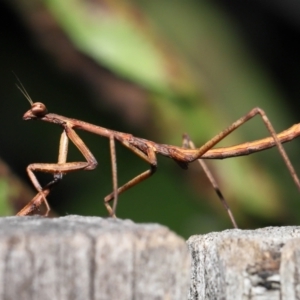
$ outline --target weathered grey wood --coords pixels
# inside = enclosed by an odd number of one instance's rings
[[[38,217],[9,217],[0,219],[0,299],[48,300],[65,299],[94,299],[176,299],[181,300],[187,298],[190,272],[190,258],[185,241],[165,227],[154,224],[135,224],[129,220],[107,219],[92,217],[69,216],[55,219],[49,219]]]
[[[191,285],[188,299],[257,299],[261,300],[266,299],[300,299],[300,227],[282,227],[280,228],[271,227],[252,231],[248,230],[229,230],[222,232],[198,236],[192,236],[188,241],[188,243],[192,258]]]
[[[284,284],[282,287],[282,299],[300,299],[300,239],[296,238],[287,242],[283,248],[281,259],[281,264],[280,268],[281,280]]]

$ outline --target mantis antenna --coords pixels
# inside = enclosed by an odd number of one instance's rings
[[[33,105],[33,101],[28,93],[20,80],[17,75],[13,72],[13,73],[18,81],[20,85],[16,84],[16,86],[21,92],[24,96],[29,102],[31,105],[31,106]]]

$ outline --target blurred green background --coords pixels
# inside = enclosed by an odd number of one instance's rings
[[[22,114],[31,107],[15,86],[16,80],[11,71],[16,73],[33,99],[45,103],[49,111],[162,143],[181,145],[183,132],[188,132],[195,144],[200,146],[231,123],[258,105],[265,110],[277,131],[281,131],[298,122],[299,88],[299,69],[298,48],[299,26],[297,19],[299,12],[292,1],[287,1],[282,8],[280,1],[252,1],[244,4],[240,1],[168,0],[131,0],[91,1],[69,0],[1,1],[0,110],[0,156],[2,160],[0,168],[0,214],[13,215],[35,195],[26,173],[26,165],[36,162],[56,162],[61,128],[52,124],[22,121]],[[117,213],[119,218],[128,218],[138,222],[158,222],[167,226],[185,237],[195,234],[230,228],[231,224],[216,195],[197,164],[191,165],[188,171],[181,170],[170,158],[158,157],[158,170],[154,176],[120,196]],[[300,196],[277,150],[273,149],[246,157],[208,162],[241,228],[254,228],[270,225],[286,225],[299,224]],[[77,131],[98,160],[98,168],[91,172],[76,172],[65,177],[48,198],[52,208],[59,215],[74,214],[107,216],[102,200],[112,190],[109,144],[105,138]],[[118,144],[117,151],[119,185],[147,169],[149,165]],[[256,117],[217,146],[228,146],[269,136],[262,121]],[[300,163],[298,157],[299,139],[284,145],[296,169],[300,172]],[[83,160],[79,152],[70,144],[69,161]],[[49,176],[37,174],[43,185],[49,181]]]

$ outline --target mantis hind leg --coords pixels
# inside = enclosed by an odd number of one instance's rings
[[[238,227],[232,212],[228,204],[219,187],[216,181],[204,160],[202,159],[197,159],[200,165],[210,182],[214,189],[224,208],[226,210],[234,228],[238,228]],[[183,145],[182,143],[183,148],[196,149],[195,145],[187,134],[184,134],[183,137]]]

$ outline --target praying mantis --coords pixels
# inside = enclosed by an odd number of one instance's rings
[[[31,107],[23,116],[23,120],[39,120],[59,125],[63,130],[60,140],[58,163],[36,163],[30,164],[27,168],[28,175],[33,185],[38,193],[17,215],[22,216],[28,215],[37,209],[44,202],[47,210],[45,216],[49,215],[50,207],[46,198],[49,194],[53,186],[62,179],[64,175],[73,172],[80,170],[92,170],[96,168],[97,162],[94,156],[74,129],[79,129],[102,136],[109,139],[112,169],[113,192],[108,195],[104,198],[104,203],[108,212],[111,217],[115,217],[118,197],[122,193],[148,178],[154,174],[157,168],[157,160],[156,155],[159,154],[172,159],[183,169],[187,169],[189,164],[195,161],[199,162],[212,184],[231,220],[233,227],[237,228],[237,224],[231,211],[211,174],[204,163],[203,159],[222,159],[239,156],[247,155],[276,146],[286,165],[288,170],[298,189],[300,192],[300,181],[282,145],[284,143],[292,140],[300,135],[300,123],[295,125],[277,135],[267,116],[263,110],[257,107],[252,109],[249,113],[240,118],[200,147],[197,149],[187,134],[183,135],[183,143],[182,147],[164,144],[159,144],[149,140],[133,136],[132,134],[120,132],[75,119],[48,112],[46,106],[40,102],[33,102],[31,98],[21,83],[17,86],[29,102]],[[115,144],[116,140],[150,165],[149,169],[143,172],[118,188]],[[229,147],[217,148],[212,148],[218,143],[231,133],[256,115],[261,117],[271,136],[266,138]],[[85,158],[85,161],[75,162],[67,162],[68,145],[69,139],[75,145]],[[53,180],[44,187],[41,186],[34,172],[44,172],[53,174]],[[112,207],[109,203],[113,201]]]

